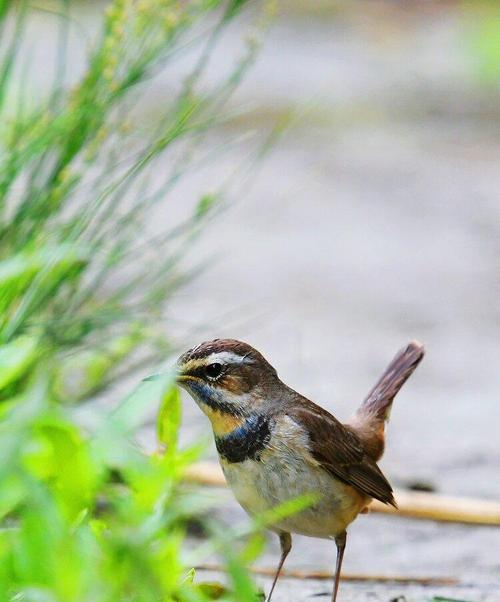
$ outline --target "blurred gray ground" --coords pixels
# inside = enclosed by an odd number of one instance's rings
[[[210,259],[209,268],[178,294],[167,318],[187,347],[210,337],[243,338],[263,352],[287,383],[342,418],[348,418],[398,348],[414,337],[425,343],[429,354],[395,402],[383,468],[396,487],[418,480],[431,484],[440,493],[500,499],[499,383],[500,151],[498,90],[479,81],[468,48],[475,18],[452,3],[335,3],[336,10],[325,10],[326,3],[290,2],[267,37],[257,64],[232,103],[251,110],[249,118],[236,120],[224,134],[235,138],[251,129],[264,130],[291,108],[299,117],[229,209],[213,223],[192,253],[193,261]],[[465,586],[456,588],[344,584],[342,601],[387,602],[401,595],[409,602],[422,602],[438,595],[474,602],[500,600],[500,529],[446,525],[371,515],[362,517],[351,527],[344,567],[346,572],[459,577]],[[153,230],[175,221],[207,185],[215,187],[237,166],[246,163],[250,146],[243,140],[211,164],[207,173],[191,178],[151,221]],[[286,566],[327,570],[334,566],[334,544],[298,537]],[[330,589],[327,583],[282,580],[274,602],[309,599]],[[191,400],[186,398],[182,438],[209,437],[209,425]],[[228,35],[211,69],[215,74],[239,56],[239,29]],[[231,498],[225,495],[220,514],[228,521],[246,520],[243,513]],[[169,85],[168,77],[154,88],[149,109],[160,109]],[[273,567],[279,555],[274,539],[260,564]]]
[[[469,53],[465,49],[469,20],[457,10],[364,12],[359,8],[319,18],[292,11],[282,16],[269,35],[256,66],[238,96],[239,101],[254,109],[253,117],[240,127],[264,125],[287,108],[300,107],[303,115],[267,159],[251,189],[212,226],[195,252],[199,258],[216,254],[211,267],[178,296],[173,314],[185,324],[206,326],[188,338],[187,346],[212,337],[239,337],[258,347],[276,367],[284,381],[344,419],[349,416],[398,348],[414,337],[425,343],[429,354],[395,402],[383,468],[394,484],[401,487],[415,480],[430,483],[439,493],[500,499],[499,378],[500,154],[498,94],[475,79]],[[344,584],[341,600],[361,602],[389,601],[401,595],[413,602],[444,596],[476,602],[500,600],[500,530],[448,525],[371,515],[361,518],[351,527],[344,567],[346,572],[459,577],[465,586],[452,588]],[[333,569],[334,544],[297,537],[287,567]],[[276,592],[276,601],[309,599],[330,589],[329,583],[282,581]],[[185,397],[185,440],[208,433],[209,425],[189,398]],[[230,498],[220,512],[226,521],[245,520],[243,513]],[[260,564],[273,567],[279,555],[275,539]],[[245,156],[223,158],[219,174],[224,175]]]
[[[357,602],[361,601],[374,602],[409,602],[415,600],[429,601],[434,597],[440,602],[465,602],[469,600],[480,602],[498,602],[498,593],[495,593],[495,586],[489,586],[467,585],[459,587],[426,587],[413,585],[403,586],[392,585],[350,583],[341,583],[339,594],[339,602]],[[283,579],[273,594],[273,601],[288,602],[303,600],[330,602],[332,583],[327,581],[318,582],[314,581],[300,581],[296,579]],[[201,578],[207,581],[220,581],[220,576],[215,572],[204,571],[199,573]],[[268,592],[271,580],[261,582]]]

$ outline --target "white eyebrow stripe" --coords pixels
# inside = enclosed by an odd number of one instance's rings
[[[247,363],[252,363],[253,361],[246,355],[242,356],[230,351],[223,351],[214,353],[213,353],[205,358],[204,363],[238,364]]]
[[[228,365],[241,365],[247,363],[254,363],[254,360],[247,355],[249,354],[241,355],[228,351],[223,351],[219,352],[215,352],[207,356],[200,358],[194,358],[186,361],[183,366],[183,370],[192,370],[213,363],[219,363]]]

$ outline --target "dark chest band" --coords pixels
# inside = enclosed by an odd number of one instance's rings
[[[259,460],[262,452],[266,447],[271,437],[272,420],[261,415],[253,414],[240,426],[224,437],[215,437],[215,441],[218,452],[228,463],[237,463],[242,462],[248,459],[255,460]]]

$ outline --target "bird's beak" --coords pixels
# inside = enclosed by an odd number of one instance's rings
[[[176,382],[179,383],[185,382],[186,378],[187,375],[183,373],[183,371],[182,367],[177,367],[176,374],[175,373]]]
[[[176,377],[176,382],[181,385],[183,383],[191,381],[196,380],[193,376],[183,372],[181,367],[177,372]]]

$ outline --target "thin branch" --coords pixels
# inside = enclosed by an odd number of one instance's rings
[[[459,579],[448,577],[416,576],[404,575],[385,575],[353,573],[349,574],[343,573],[341,577],[342,581],[361,582],[392,583],[403,584],[415,584],[427,586],[455,586],[459,584]],[[333,580],[333,575],[332,571],[312,571],[293,569],[281,569],[280,577],[288,578],[314,580]],[[250,572],[256,575],[273,577],[276,571],[276,568],[266,567],[254,567],[249,569]],[[225,566],[218,564],[205,564],[195,567],[195,570],[201,570],[221,572],[225,572]]]

